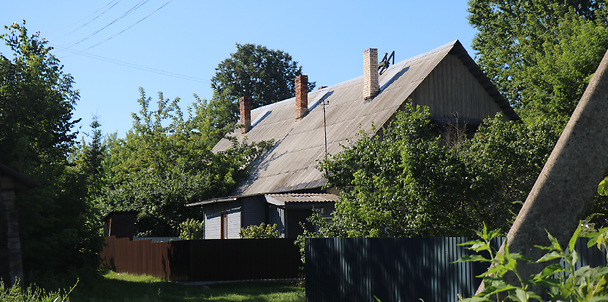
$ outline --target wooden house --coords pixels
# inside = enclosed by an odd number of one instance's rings
[[[294,237],[302,232],[299,223],[312,212],[312,208],[319,208],[323,214],[329,216],[338,197],[330,191],[323,189],[326,181],[318,167],[318,162],[328,155],[336,154],[362,130],[372,135],[387,124],[409,99],[415,105],[428,105],[432,120],[439,124],[453,123],[479,125],[483,119],[502,112],[506,119],[520,119],[468,54],[459,41],[454,41],[438,48],[395,64],[385,69],[382,62],[379,67],[377,49],[364,50],[363,76],[331,86],[307,92],[307,76],[296,77],[296,97],[251,110],[251,100],[246,97],[241,98],[241,123],[243,127],[231,135],[250,141],[274,140],[274,147],[260,156],[251,164],[252,169],[248,178],[242,180],[231,196],[198,202],[190,205],[205,207],[205,239],[238,238],[241,228],[262,223],[277,224],[279,230],[284,237]],[[230,147],[231,142],[224,138],[212,150],[217,153]]]

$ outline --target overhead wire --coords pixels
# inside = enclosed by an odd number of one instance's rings
[[[202,83],[208,82],[208,80],[177,73],[127,62],[88,53],[86,51],[106,42],[130,29],[140,23],[165,7],[174,0],[168,1],[156,9],[133,24],[106,39],[95,44],[81,51],[75,50],[71,48],[95,35],[119,20],[125,17],[134,11],[146,4],[149,0],[142,0],[136,4],[120,16],[101,28],[77,42],[67,47],[54,45],[54,47],[63,51],[97,60],[106,62],[122,66],[136,69],[175,78]],[[88,16],[94,15],[106,7],[109,7],[91,20],[87,22],[69,33],[72,33],[89,24],[118,4],[119,0],[111,1],[103,7],[97,10]]]
[[[202,83],[206,83],[207,81],[203,79],[195,77],[154,68],[136,64],[105,57],[92,54],[81,51],[77,51],[59,46],[56,46],[58,49],[69,52],[75,54],[102,61],[114,64],[132,68],[140,70],[154,73],[166,76]]]
[[[58,38],[59,39],[61,39],[75,32],[88,25],[103,15],[115,6],[121,1],[118,0],[113,0],[108,3],[94,12],[83,18],[67,26],[66,27],[70,26],[80,21],[80,20],[84,20],[90,16],[94,15],[101,10],[108,6],[110,6],[92,19],[87,22],[86,22],[75,29],[69,32]]]
[[[138,9],[147,3],[150,0],[143,0],[138,3],[132,7],[120,16],[112,21],[108,24],[97,30],[89,35],[85,37],[73,44],[69,46],[66,48],[70,48],[75,46],[87,40],[102,31],[110,26],[119,20],[125,17],[134,11]]]
[[[84,50],[84,51],[89,50],[101,44],[106,42],[119,35],[123,33],[146,19],[166,6],[171,2],[174,0],[170,0],[152,12],[136,22],[128,27],[117,33],[112,36],[108,37],[108,38],[93,45],[85,49]]]

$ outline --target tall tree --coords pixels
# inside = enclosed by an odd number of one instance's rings
[[[517,122],[504,122],[501,117],[487,120],[474,137],[451,147],[444,145],[429,118],[428,110],[408,105],[388,128],[383,128],[381,136],[370,137],[364,134],[356,142],[322,163],[320,169],[324,171],[330,186],[336,186],[341,192],[331,223],[319,215],[312,218],[323,236],[399,237],[404,236],[450,236],[467,235],[484,222],[493,228],[507,229],[519,206],[516,202],[525,198],[551,149],[555,138],[546,124],[525,125]]]
[[[586,0],[570,0],[554,1],[544,0],[522,1],[492,0],[470,0],[469,5],[469,21],[479,31],[473,42],[473,49],[477,52],[476,58],[480,66],[515,107],[520,109],[521,114],[526,120],[543,118],[555,120],[556,130],[560,131],[579,99],[585,86],[601,59],[608,46],[606,9],[604,1]]]
[[[272,50],[260,45],[250,44],[236,44],[237,51],[220,63],[216,69],[216,73],[211,80],[211,86],[214,91],[214,95],[211,104],[218,112],[219,118],[218,123],[221,127],[226,123],[234,122],[238,116],[238,98],[245,96],[252,96],[252,108],[258,107],[269,104],[291,97],[295,94],[295,86],[294,81],[295,77],[302,74],[302,67],[297,64],[288,53],[278,50]],[[315,83],[310,81],[308,89],[314,89]]]
[[[134,124],[124,139],[114,138],[109,140],[109,156],[104,164],[107,183],[100,200],[105,212],[116,210],[135,210],[139,212],[136,223],[136,231],[143,236],[178,236],[179,224],[190,218],[201,219],[192,208],[186,208],[185,204],[228,194],[239,179],[244,176],[247,170],[247,163],[257,155],[266,145],[265,143],[256,144],[234,143],[233,148],[217,154],[210,151],[217,140],[217,129],[210,125],[207,103],[199,98],[188,110],[189,114],[185,117],[178,105],[179,99],[169,100],[159,93],[155,108],[151,107],[151,100],[140,87],[141,96],[138,101],[140,105],[139,113],[133,114]]]
[[[9,59],[5,54],[0,54],[0,161],[15,168],[38,182],[40,186],[21,198],[18,206],[24,268],[28,278],[55,275],[87,267],[96,270],[98,263],[98,253],[102,241],[98,234],[99,226],[92,206],[86,200],[86,186],[80,173],[68,164],[68,153],[75,144],[76,132],[71,130],[77,122],[72,119],[73,110],[78,98],[78,91],[73,88],[73,78],[68,74],[63,73],[59,60],[51,54],[51,49],[38,33],[29,36],[24,23],[5,27],[6,31],[0,37],[11,49],[13,57]]]

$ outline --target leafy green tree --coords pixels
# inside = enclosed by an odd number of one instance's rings
[[[532,122],[538,120],[553,120],[560,130],[564,127],[579,101],[608,47],[608,32],[606,24],[598,24],[601,20],[593,21],[569,13],[562,21],[556,31],[559,41],[555,43],[544,43],[538,52],[534,54],[534,63],[522,70],[522,77],[521,98],[525,110],[520,110],[525,121]]]
[[[156,110],[150,107],[151,98],[147,97],[144,90],[140,88],[141,96],[138,101],[141,108],[139,114],[133,114],[134,124],[124,139],[112,138],[108,140],[109,156],[104,162],[107,184],[99,201],[106,212],[117,210],[139,210],[135,228],[139,235],[154,236],[164,236],[177,235],[179,231],[179,224],[189,218],[201,217],[194,209],[185,207],[186,204],[215,197],[228,195],[239,179],[247,174],[247,163],[266,147],[267,143],[251,144],[234,142],[233,147],[223,152],[215,153],[210,151],[217,140],[218,131],[210,123],[207,103],[199,99],[188,109],[189,114],[186,118],[178,105],[179,99],[171,101],[159,93]]]
[[[469,235],[471,229],[485,222],[495,228],[507,229],[519,208],[519,202],[525,199],[554,144],[555,137],[547,124],[525,125],[518,122],[504,122],[501,116],[486,121],[473,138],[461,142],[454,146],[446,146],[435,131],[435,125],[430,121],[428,110],[408,105],[388,128],[382,129],[382,134],[371,137],[363,133],[358,140],[321,164],[320,169],[325,172],[330,186],[336,186],[341,192],[332,221],[328,222],[319,215],[312,216],[321,236],[379,237],[426,236],[444,236]]]
[[[522,1],[489,0],[470,0],[469,5],[469,21],[479,31],[474,39],[472,47],[477,52],[476,57],[479,65],[511,103],[520,110],[520,115],[527,121],[539,119],[553,120],[556,131],[560,132],[577,103],[592,74],[599,63],[608,45],[606,30],[608,23],[605,4],[601,1],[581,0],[550,1],[546,0]]]
[[[38,182],[40,186],[21,196],[18,206],[24,270],[29,280],[52,276],[56,281],[59,275],[85,268],[96,269],[99,261],[98,254],[102,241],[98,233],[100,225],[96,218],[94,208],[86,199],[87,191],[86,182],[78,169],[68,163],[68,155],[75,143],[76,133],[72,129],[77,122],[71,118],[79,95],[73,87],[73,77],[63,72],[59,60],[51,54],[51,49],[38,33],[29,36],[24,23],[5,26],[6,31],[0,37],[13,53],[11,60],[4,54],[0,54],[0,161],[14,168]]]
[[[245,228],[242,228],[240,232],[240,237],[244,239],[260,239],[279,238],[280,234],[278,230],[276,230],[277,224],[270,225],[270,224],[261,223],[260,225],[251,225]]]
[[[238,99],[243,96],[252,96],[252,108],[258,107],[276,102],[294,96],[295,92],[295,86],[294,81],[295,77],[302,74],[302,70],[288,53],[278,50],[272,50],[260,45],[250,44],[236,44],[237,51],[220,63],[216,69],[216,73],[211,80],[211,86],[214,91],[213,99],[210,103],[216,112],[216,124],[220,129],[225,125],[236,121],[239,113]],[[314,89],[315,83],[309,82],[309,90]]]

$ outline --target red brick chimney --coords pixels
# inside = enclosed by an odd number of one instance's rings
[[[252,100],[250,96],[244,96],[239,99],[240,109],[240,121],[243,126],[244,127],[240,129],[242,134],[246,134],[251,128],[251,102]]]
[[[295,98],[296,102],[295,115],[295,120],[297,121],[303,118],[308,112],[308,79],[307,75],[300,75],[295,78]]]
[[[363,99],[368,100],[373,99],[380,91],[379,85],[378,72],[378,58],[377,49],[373,48],[365,49],[363,53],[364,61],[364,74]]]

